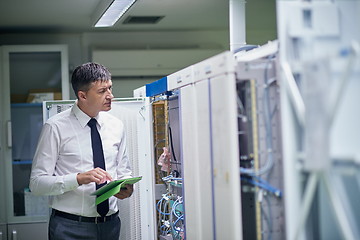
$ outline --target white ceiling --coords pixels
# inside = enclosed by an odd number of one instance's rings
[[[0,33],[44,32],[88,32],[111,31],[162,31],[169,30],[173,31],[180,30],[219,30],[228,29],[229,0],[138,0],[128,12],[111,28],[103,28],[101,29],[93,27],[92,16],[96,11],[101,0],[6,0],[0,0]],[[124,19],[129,15],[134,16],[165,16],[156,24],[123,24]]]

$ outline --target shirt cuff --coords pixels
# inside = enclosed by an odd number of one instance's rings
[[[123,176],[119,179],[126,179],[134,177],[131,175],[125,175],[127,176]]]
[[[72,173],[74,174],[69,174],[64,176],[64,181],[65,191],[68,191],[76,189],[76,188],[80,186],[79,185],[77,181],[77,173]]]

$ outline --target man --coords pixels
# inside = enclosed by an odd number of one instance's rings
[[[39,195],[48,195],[52,196],[50,204],[52,209],[49,225],[49,240],[67,239],[114,240],[119,238],[121,224],[118,215],[117,198],[122,199],[130,197],[133,191],[133,185],[128,185],[113,197],[96,207],[95,202],[96,196],[89,195],[107,181],[131,177],[131,171],[126,150],[126,142],[124,132],[124,127],[121,121],[107,112],[111,109],[112,93],[111,73],[102,65],[95,63],[86,63],[76,68],[73,73],[71,81],[77,100],[73,107],[52,117],[44,124],[34,158],[30,180],[30,188],[33,193]]]

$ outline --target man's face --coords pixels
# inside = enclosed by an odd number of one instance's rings
[[[93,83],[92,84],[90,88],[86,93],[85,91],[85,100],[87,108],[87,112],[88,112],[92,115],[96,116],[100,111],[109,111],[111,108],[111,100],[113,99],[112,90],[112,82],[111,80],[105,81],[100,81],[100,80]]]

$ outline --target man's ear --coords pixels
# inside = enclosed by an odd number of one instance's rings
[[[79,100],[86,100],[86,92],[82,91],[78,91],[78,96]]]

